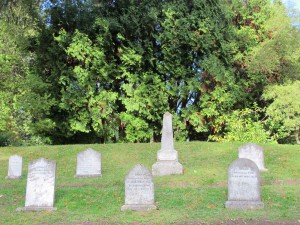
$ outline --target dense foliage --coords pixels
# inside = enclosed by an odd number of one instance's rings
[[[300,96],[299,82],[300,78],[300,32],[294,24],[299,23],[299,16],[295,12],[292,18],[288,16],[288,11],[279,1],[261,0],[229,0],[225,1],[207,0],[148,1],[126,0],[17,0],[1,2],[0,15],[0,145],[34,144],[97,143],[120,142],[140,142],[159,141],[163,114],[169,110],[173,115],[175,137],[180,140],[248,141],[263,142],[295,142],[288,138],[294,135],[299,141],[299,103],[292,101],[288,104],[280,104],[281,97],[295,99]],[[278,106],[292,112],[294,117],[287,122],[286,111],[277,114]],[[277,87],[285,93],[277,95],[272,94],[273,87]],[[283,91],[288,85],[292,85],[294,92]]]

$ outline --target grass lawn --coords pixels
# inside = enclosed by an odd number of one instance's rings
[[[151,169],[152,164],[156,162],[156,154],[160,147],[160,143],[138,144],[73,145],[55,146],[15,147],[0,148],[0,224],[74,224],[100,222],[112,224],[168,224],[175,223],[182,224],[197,220],[207,224],[234,219],[293,220],[300,220],[300,146],[292,145],[263,145],[265,152],[265,166],[269,171],[261,173],[262,187],[262,199],[266,208],[253,211],[240,211],[225,209],[224,204],[227,199],[227,170],[230,164],[237,158],[239,143],[231,143],[185,142],[183,143],[175,143],[175,148],[179,153],[179,162],[184,166],[184,175],[174,175],[154,178],[155,184],[155,199],[158,209],[150,212],[121,212],[120,208],[124,203],[124,185],[125,177],[131,168],[140,163]],[[16,208],[25,206],[26,179],[28,162],[41,157],[57,161],[56,181],[55,204],[57,211],[29,212],[16,212]],[[92,148],[102,153],[102,177],[88,178],[75,178],[76,168],[76,154],[88,148]],[[23,157],[23,177],[19,180],[6,180],[9,156],[17,154]]]

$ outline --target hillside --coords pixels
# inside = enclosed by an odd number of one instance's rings
[[[124,178],[131,168],[140,163],[150,168],[156,161],[156,154],[160,147],[160,143],[138,144],[73,145],[53,146],[19,147],[10,147],[0,148],[0,224],[127,224],[167,224],[174,223],[179,224],[194,223],[217,223],[221,221],[255,219],[253,220],[294,221],[300,219],[300,147],[291,145],[263,145],[265,152],[265,165],[269,172],[261,173],[262,187],[262,199],[265,204],[265,208],[261,210],[249,211],[237,211],[225,209],[224,204],[227,199],[227,170],[232,161],[237,159],[239,143],[230,144],[224,143],[193,142],[175,143],[175,148],[179,153],[179,160],[184,166],[184,175],[176,175],[154,178],[155,184],[155,200],[159,210],[141,213],[133,212],[121,212],[120,208],[124,203]],[[56,181],[55,204],[57,211],[49,212],[16,212],[16,208],[24,206],[25,198],[26,179],[28,162],[42,157],[57,161]],[[87,148],[91,148],[102,153],[102,177],[92,178],[75,178],[77,154]],[[19,180],[6,180],[9,155],[17,154],[23,157],[23,177]]]

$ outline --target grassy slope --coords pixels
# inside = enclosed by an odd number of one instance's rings
[[[141,213],[133,212],[121,212],[120,208],[124,203],[124,180],[126,175],[133,166],[140,163],[150,168],[156,160],[156,153],[160,147],[160,143],[141,144],[83,145],[47,146],[19,148],[13,147],[0,149],[0,224],[37,224],[72,223],[86,221],[98,221],[113,223],[125,223],[138,222],[143,223],[166,224],[174,222],[185,222],[195,219],[200,219],[206,222],[212,222],[220,220],[243,218],[258,218],[283,220],[300,218],[300,147],[288,145],[264,145],[265,151],[265,167],[270,170],[262,175],[262,198],[265,204],[265,209],[253,211],[237,211],[225,209],[224,204],[227,199],[227,169],[231,162],[237,158],[237,150],[240,144],[225,144],[201,142],[192,142],[188,143],[174,143],[179,153],[179,161],[184,165],[184,175],[176,175],[161,177],[155,177],[155,197],[159,210]],[[41,157],[56,160],[57,164],[55,205],[59,209],[54,212],[16,212],[16,208],[24,206],[27,168],[28,162]],[[76,167],[76,154],[90,147],[102,153],[102,177],[94,178],[74,178]],[[8,159],[11,154],[20,154],[23,158],[23,176],[21,180],[4,180],[7,173]]]

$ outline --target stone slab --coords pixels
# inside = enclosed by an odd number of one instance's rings
[[[148,211],[157,209],[157,208],[154,204],[152,205],[124,205],[121,207],[121,211],[140,211],[140,212],[144,211]]]
[[[240,158],[246,158],[251,160],[255,162],[261,172],[263,172],[267,171],[267,170],[264,165],[264,151],[263,147],[258,145],[254,143],[248,143],[239,147],[239,151],[238,156]]]
[[[7,174],[6,179],[17,179],[21,178],[22,174],[22,170],[23,160],[21,156],[15,155],[11,155],[9,159],[8,170],[8,176]]]
[[[55,190],[55,184],[56,162],[42,158],[37,160],[31,161],[28,166],[27,184],[26,188],[25,207],[23,208],[18,208],[17,211],[32,211],[51,210],[55,210],[54,206]]]
[[[16,211],[54,211],[58,209],[55,207],[20,207],[19,209],[18,207]]]
[[[98,152],[90,148],[82,152],[78,153],[77,158],[76,177],[93,177],[102,176],[101,171],[101,153]]]
[[[125,182],[125,204],[121,208],[122,211],[130,210],[135,211],[146,211],[156,209],[154,201],[154,186],[153,177],[151,173],[144,165],[138,164],[130,171],[126,177]]]
[[[244,210],[253,209],[257,209],[264,208],[264,203],[257,201],[228,201],[225,203],[225,207],[231,209],[240,209]]]
[[[230,166],[228,170],[228,200],[225,204],[225,208],[238,209],[248,209],[263,208],[263,204],[261,201],[261,190],[260,177],[259,170],[256,164],[252,160],[241,158],[234,161]]]

